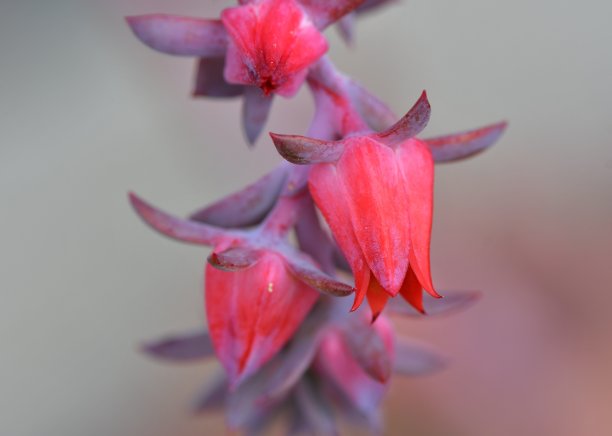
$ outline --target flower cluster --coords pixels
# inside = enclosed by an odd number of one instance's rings
[[[230,426],[258,432],[280,413],[290,413],[292,432],[335,433],[334,413],[368,424],[374,431],[380,428],[377,410],[393,370],[410,376],[440,367],[443,360],[425,348],[397,339],[383,310],[413,316],[436,313],[462,307],[474,300],[474,292],[450,293],[441,301],[432,281],[429,258],[432,217],[434,164],[467,158],[491,146],[505,129],[505,122],[442,137],[423,139],[417,137],[427,125],[431,109],[425,92],[400,120],[383,102],[338,70],[325,55],[328,45],[321,31],[337,22],[342,35],[350,41],[355,14],[383,5],[389,1],[337,0],[245,0],[223,11],[219,19],[200,19],[157,14],[127,18],[139,40],[162,53],[198,57],[194,96],[244,98],[242,122],[247,140],[252,144],[262,131],[274,96],[291,97],[306,83],[314,98],[315,112],[306,136],[270,133],[275,148],[286,161],[248,187],[199,210],[184,219],[167,214],[131,194],[132,205],[145,222],[162,234],[181,241],[212,246],[206,269],[205,303],[208,331],[165,339],[145,346],[148,353],[175,361],[216,355],[225,371],[198,401],[197,409],[209,409],[223,401]],[[331,231],[331,237],[318,218],[318,208]],[[353,275],[350,284],[341,279],[341,270]],[[295,230],[297,245],[288,237]]]

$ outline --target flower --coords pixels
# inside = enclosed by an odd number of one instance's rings
[[[314,289],[291,274],[283,257],[273,251],[264,251],[253,266],[230,272],[217,269],[210,264],[206,266],[206,281],[205,304],[209,330],[216,353],[227,373],[231,384],[235,384],[252,374],[278,352],[283,345],[291,338],[320,295]]]
[[[275,1],[259,1],[224,10],[221,15],[223,23],[230,37],[225,66],[225,79],[230,83],[259,86],[266,96],[273,92],[290,98],[295,94],[306,77],[307,68],[317,60],[326,52],[328,47],[325,39],[296,0],[277,0]]]
[[[352,287],[334,279],[319,269],[310,257],[287,244],[286,235],[300,211],[304,195],[292,197],[281,196],[277,198],[275,206],[257,228],[247,230],[221,228],[200,222],[174,217],[155,208],[132,194],[130,199],[135,210],[147,224],[165,235],[181,241],[214,246],[214,250],[208,258],[205,292],[207,320],[215,352],[226,370],[230,386],[235,387],[272,359],[294,334],[312,308],[319,296],[316,290],[336,296],[344,296],[354,292]],[[199,218],[217,219],[225,214],[231,206],[229,202],[221,201],[208,210],[200,211],[196,214]],[[234,199],[242,197],[234,195]]]
[[[243,95],[242,125],[249,144],[253,144],[263,129],[271,107],[273,93],[288,97],[294,95],[306,77],[309,67],[327,51],[327,43],[320,31],[360,6],[364,0],[319,1],[315,0],[258,0],[243,3],[239,6],[225,9],[221,15],[221,19],[206,19],[164,14],[150,14],[127,17],[128,24],[137,38],[152,49],[166,54],[198,58],[193,95],[197,97],[227,98]]]
[[[366,296],[375,320],[389,298],[400,294],[418,310],[423,311],[421,287],[434,296],[438,296],[432,284],[429,259],[433,196],[433,159],[427,144],[412,137],[424,127],[429,119],[430,107],[424,92],[420,99],[404,118],[386,131],[372,134],[351,136],[339,141],[328,142],[299,137],[271,135],[281,154],[296,161],[307,155],[307,162],[314,163],[309,179],[310,191],[349,263],[353,272],[357,289],[353,310],[358,308]]]
[[[390,127],[380,132],[351,134],[338,141],[325,141],[301,136],[270,134],[279,153],[289,161],[298,164],[312,164],[309,179],[309,189],[314,200],[324,216],[355,277],[356,294],[352,310],[357,310],[366,296],[375,320],[390,298],[399,294],[417,310],[424,313],[422,289],[435,297],[440,297],[433,286],[430,269],[430,242],[432,225],[434,160],[443,162],[460,159],[477,153],[493,143],[505,129],[505,122],[473,131],[426,140],[421,140],[414,137],[427,126],[431,109],[425,91],[404,117]],[[328,105],[321,108],[330,111],[330,119],[342,119],[343,108],[336,109],[337,115]]]

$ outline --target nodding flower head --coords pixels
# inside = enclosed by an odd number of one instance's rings
[[[327,42],[304,10],[296,0],[275,0],[254,2],[224,10],[222,14],[222,21],[229,35],[229,41],[225,69],[225,79],[231,83],[259,86],[265,94],[277,93],[288,97],[295,94],[306,77],[308,67],[320,58],[328,49]]]

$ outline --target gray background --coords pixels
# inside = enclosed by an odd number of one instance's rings
[[[121,17],[155,11],[214,17],[229,2],[192,0],[78,1],[0,0],[0,308],[0,435],[187,435],[224,433],[221,415],[190,417],[187,407],[190,397],[218,364],[172,366],[150,361],[137,352],[139,341],[203,325],[202,272],[208,249],[178,244],[155,235],[134,216],[125,198],[131,189],[167,210],[182,214],[236,189],[272,168],[279,160],[265,135],[254,150],[247,150],[238,126],[239,101],[196,101],[189,99],[193,61],[152,53],[133,38]],[[335,62],[400,112],[408,110],[423,88],[428,90],[434,113],[426,134],[441,134],[507,119],[511,127],[496,148],[468,162],[437,168],[432,274],[439,289],[483,289],[486,297],[471,311],[443,320],[397,321],[398,331],[435,345],[454,361],[450,369],[440,375],[416,380],[395,379],[384,408],[390,435],[452,435],[611,434],[612,422],[609,412],[612,383],[611,315],[612,171],[611,123],[612,69],[610,2],[598,1],[406,0],[361,20],[353,50],[340,45],[333,29],[328,31]],[[310,97],[303,91],[295,101],[277,100],[268,130],[302,134],[312,112]]]

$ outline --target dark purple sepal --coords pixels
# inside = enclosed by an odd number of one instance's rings
[[[147,354],[158,359],[179,362],[188,362],[202,359],[206,359],[214,356],[214,351],[210,337],[206,331],[172,336],[144,344],[141,349]]]
[[[464,132],[427,139],[425,141],[429,147],[436,163],[452,162],[470,157],[484,151],[495,143],[505,130],[507,126],[507,122],[500,122],[495,124]]]
[[[247,227],[260,223],[274,206],[287,178],[289,171],[289,165],[285,163],[280,165],[272,171],[246,187],[190,215],[191,220],[197,221],[220,227]]]

